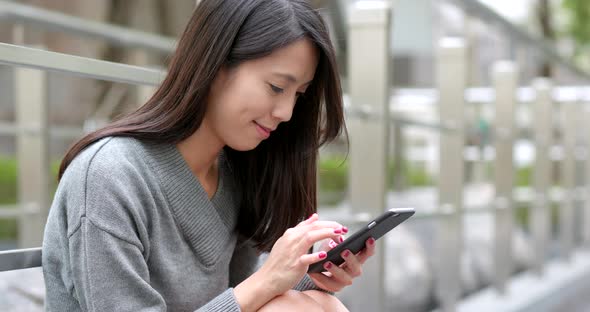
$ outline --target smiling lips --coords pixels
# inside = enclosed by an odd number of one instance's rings
[[[258,131],[264,139],[268,138],[269,137],[271,133],[274,129],[268,128],[263,126],[259,124],[255,121],[254,122]]]

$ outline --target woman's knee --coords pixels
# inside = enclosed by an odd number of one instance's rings
[[[324,311],[329,312],[345,312],[349,311],[339,299],[332,295],[327,293],[315,290],[310,290],[302,292],[311,298],[315,301],[321,306]]]
[[[294,290],[290,290],[285,293],[281,295],[276,297],[258,310],[259,312],[280,311],[294,311],[317,312],[324,312],[324,310],[320,304],[310,296],[304,293]]]

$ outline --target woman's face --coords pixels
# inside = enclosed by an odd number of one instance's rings
[[[219,71],[212,84],[208,98],[207,110],[203,122],[223,144],[228,146],[235,150],[244,151],[253,149],[263,140],[269,137],[281,122],[286,122],[290,120],[297,97],[304,93],[314,77],[318,61],[318,53],[314,44],[307,39],[301,39],[287,46],[277,50],[265,57],[244,62],[232,69],[224,68]]]

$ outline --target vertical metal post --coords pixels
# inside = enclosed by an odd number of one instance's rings
[[[439,206],[445,215],[441,218],[438,230],[436,246],[438,255],[437,260],[438,264],[435,293],[443,311],[454,311],[461,292],[460,268],[462,245],[462,206],[464,167],[464,115],[465,105],[464,94],[467,84],[468,60],[467,45],[463,39],[457,38],[443,38],[439,43],[436,62],[436,78],[439,95],[439,114],[441,122],[456,128],[455,132],[441,132],[440,137],[440,172],[438,181]]]
[[[516,103],[516,94],[518,86],[518,73],[516,65],[510,61],[499,61],[494,64],[492,72],[492,77],[495,94],[495,146],[494,181],[496,193],[495,204],[494,250],[493,248],[495,273],[494,278],[494,286],[500,293],[504,293],[506,289],[506,284],[513,270],[512,240],[514,217],[512,192],[514,185],[513,147],[514,143],[514,119]]]
[[[19,130],[17,136],[18,182],[18,194],[20,210],[24,213],[19,219],[19,247],[37,247],[41,245],[49,207],[49,188],[48,115],[46,81],[46,73],[41,71],[23,68],[15,68],[15,102],[16,120]]]
[[[348,59],[349,63],[350,95],[352,105],[368,105],[376,117],[369,120],[353,119],[348,121],[350,137],[350,168],[349,181],[351,205],[356,212],[367,212],[372,215],[377,215],[383,212],[385,207],[389,126],[390,66],[390,38],[391,8],[386,1],[371,1],[371,5],[366,5],[366,1],[358,1],[351,7],[349,21]],[[371,264],[365,266],[363,275],[352,287],[363,293],[348,309],[355,311],[384,311],[385,291],[384,279],[385,273],[383,240],[379,240],[375,257],[369,260]]]
[[[590,196],[587,194],[590,194],[590,122],[584,122],[581,132],[583,133],[584,146],[585,150],[584,175],[585,179],[583,189],[586,196],[582,207],[581,234],[584,248],[590,248]],[[587,121],[590,120],[590,105],[585,102],[585,105],[581,114],[583,119]]]
[[[560,125],[563,130],[563,146],[564,154],[562,176],[562,186],[565,191],[565,196],[560,207],[559,219],[560,221],[560,243],[562,256],[569,259],[574,246],[574,231],[575,211],[577,196],[577,180],[576,176],[577,170],[577,160],[576,153],[578,142],[578,134],[583,122],[580,117],[580,104],[576,102],[562,104],[563,118]]]
[[[575,150],[576,169],[575,176],[575,181],[576,185],[574,193],[575,202],[574,207],[574,215],[573,219],[574,225],[574,239],[574,245],[576,249],[579,247],[583,247],[583,230],[580,228],[584,226],[583,222],[585,205],[588,201],[588,195],[585,184],[587,179],[585,172],[585,169],[588,164],[588,151],[586,142],[588,134],[587,132],[583,132],[587,126],[587,123],[585,118],[586,104],[580,96],[577,101],[578,127],[577,143]]]
[[[551,173],[552,166],[549,153],[553,140],[552,84],[550,80],[545,78],[536,78],[533,82],[533,87],[536,94],[536,99],[533,104],[533,135],[536,148],[535,159],[535,164],[533,172],[533,185],[535,193],[535,200],[531,210],[530,226],[534,242],[535,258],[533,266],[533,270],[539,274],[543,274],[543,266],[547,251],[547,247],[551,225],[550,220],[550,207],[551,203],[548,194],[550,189]]]
[[[393,151],[393,164],[394,168],[392,176],[394,188],[399,191],[407,187],[407,182],[408,172],[406,166],[405,151],[406,143],[404,139],[403,132],[403,126],[400,124],[392,124],[393,132],[393,144],[394,142]]]

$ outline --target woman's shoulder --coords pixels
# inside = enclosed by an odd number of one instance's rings
[[[89,145],[76,156],[66,170],[62,179],[67,179],[73,175],[74,177],[81,174],[86,177],[90,171],[106,173],[119,174],[123,173],[128,169],[139,165],[143,162],[142,158],[138,153],[138,148],[141,144],[137,139],[126,137],[105,137]]]
[[[150,194],[143,194],[152,190],[152,173],[149,165],[139,151],[141,144],[137,139],[122,137],[106,137],[88,146],[75,157],[62,176],[58,188],[58,192],[62,191],[69,197],[83,197],[85,202],[92,200],[101,201],[101,199],[118,198],[142,197]]]
[[[61,180],[56,194],[55,205],[61,204],[68,212],[69,223],[78,224],[80,218],[85,216],[94,223],[111,233],[116,233],[120,237],[133,237],[133,232],[130,225],[136,226],[140,223],[146,222],[143,210],[147,208],[137,204],[152,195],[153,188],[150,177],[149,166],[142,161],[140,152],[141,144],[137,139],[122,137],[106,137],[90,145],[77,155],[68,167]]]

